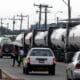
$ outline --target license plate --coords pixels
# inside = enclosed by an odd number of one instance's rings
[[[48,69],[49,68],[37,67],[35,68],[34,66],[33,70],[36,71],[47,71]]]
[[[39,63],[44,63],[44,60],[39,60]]]

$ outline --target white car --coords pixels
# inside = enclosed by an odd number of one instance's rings
[[[72,62],[70,62],[67,66],[66,72],[67,74],[67,80],[78,80],[79,79],[80,80],[80,51],[78,51],[78,53],[77,51],[73,57]]]
[[[48,74],[55,75],[55,70],[56,60],[54,54],[50,48],[31,48],[28,53],[28,54],[24,60],[23,63],[23,73],[25,74],[29,74],[30,71],[47,71],[50,73]]]

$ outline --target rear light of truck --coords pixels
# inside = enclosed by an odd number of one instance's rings
[[[76,64],[76,68],[75,66],[76,69],[80,69],[80,64]]]
[[[30,63],[30,57],[27,58],[27,63]]]
[[[56,64],[56,60],[57,59],[53,58],[53,64]]]

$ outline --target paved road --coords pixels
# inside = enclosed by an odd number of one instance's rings
[[[35,72],[35,73],[33,72],[29,75],[24,75],[22,72],[22,66],[20,67],[16,67],[18,66],[13,67],[11,66],[12,64],[12,59],[2,58],[4,59],[0,59],[0,68],[1,68],[7,71],[11,74],[18,77],[19,78],[27,80],[66,80],[65,75],[66,75],[65,72],[65,68],[66,68],[64,63],[57,63],[56,68],[56,75],[54,76],[48,75],[48,73],[46,72]]]

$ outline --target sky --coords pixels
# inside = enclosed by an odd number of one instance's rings
[[[48,23],[51,23],[56,21],[56,18],[58,15],[59,19],[67,18],[68,14],[68,8],[66,4],[65,6],[65,3],[61,0],[0,0],[0,18],[7,18],[7,20],[3,20],[4,25],[6,28],[6,23],[9,23],[9,28],[12,29],[12,21],[8,20],[8,18],[13,18],[11,17],[15,16],[17,17],[15,18],[20,18],[16,16],[22,14],[21,13],[25,16],[25,15],[29,15],[30,23],[30,25],[33,24],[37,23],[39,20],[38,21],[39,14],[35,12],[37,11],[35,10],[39,10],[39,8],[33,5],[35,4],[33,3],[38,4],[43,4],[48,5],[54,7],[50,9],[51,8],[47,9],[51,12],[49,13],[48,14]],[[80,17],[80,0],[70,0],[71,4],[71,7],[72,17]],[[27,29],[27,19],[26,17],[24,18],[25,20],[23,22],[23,29]],[[20,24],[20,21],[17,20],[15,25],[15,29],[19,29],[20,27],[19,28]],[[44,14],[42,14],[42,23],[44,23]],[[65,0],[67,4],[67,2],[69,0]],[[61,11],[62,11],[62,13],[58,12]]]

